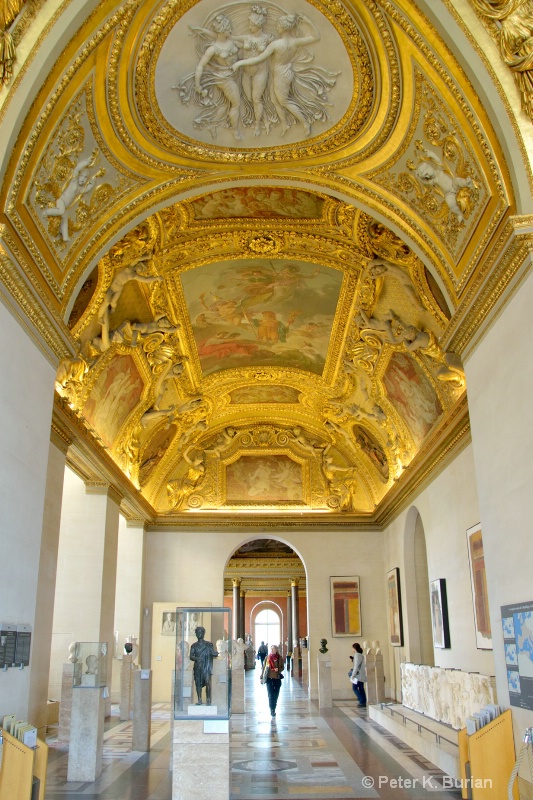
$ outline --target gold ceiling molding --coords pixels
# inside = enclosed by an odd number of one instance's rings
[[[533,223],[533,216],[509,218],[486,259],[483,270],[469,289],[457,311],[447,332],[448,346],[460,356],[479,335],[492,310],[504,300],[509,298],[505,296],[508,288],[512,286],[527,260],[533,254],[533,234],[531,230]],[[525,233],[520,230],[522,226],[529,228]]]
[[[60,451],[66,455],[70,447],[73,443],[73,439],[63,427],[58,423],[57,419],[53,418],[51,428],[51,441]]]
[[[21,255],[17,250],[16,245],[4,225],[0,225],[0,279],[13,301],[22,313],[18,317],[27,329],[29,321],[42,339],[37,338],[40,347],[49,360],[51,352],[57,359],[54,366],[62,359],[71,357],[70,342],[70,334],[49,303],[44,302],[42,296],[38,300],[35,294],[28,290],[28,285],[19,272],[21,265],[29,281],[35,284],[35,275],[26,267]],[[15,254],[18,258],[18,264],[10,254]],[[33,333],[31,337],[36,338]]]
[[[470,423],[466,393],[460,399],[450,414],[437,429],[408,466],[378,508],[374,520],[384,529],[397,517],[410,501],[413,496],[424,488],[425,483],[433,479],[439,471],[445,467],[449,458],[453,457],[470,442]]]
[[[508,206],[494,160],[487,152],[485,165],[492,174],[492,183],[487,184],[483,167],[476,158],[467,137],[458,120],[443,103],[434,88],[420,72],[415,71],[415,95],[413,115],[408,133],[401,146],[387,164],[367,176],[411,208],[440,241],[441,247],[449,253],[447,263],[454,266],[447,271],[457,294],[460,294],[475,268],[484,249]],[[472,257],[470,242],[475,230],[482,230],[476,254]]]
[[[136,515],[152,523],[156,516],[155,511],[116,463],[107,451],[102,447],[101,443],[86,423],[70,406],[67,400],[56,392],[54,396],[53,423],[68,436],[72,439],[72,444],[67,455],[67,462],[83,480],[103,481],[117,487],[119,493],[131,509],[135,509]]]
[[[152,20],[149,29],[139,48],[134,92],[142,122],[156,141],[161,142],[169,152],[213,162],[246,164],[277,162],[325,155],[331,150],[354,140],[368,122],[375,101],[373,69],[378,69],[377,63],[372,67],[368,45],[364,42],[360,28],[351,13],[339,2],[316,5],[321,14],[326,17],[340,35],[356,76],[355,89],[349,108],[341,120],[314,144],[302,142],[284,146],[248,148],[233,152],[231,148],[223,148],[198,142],[179,132],[168,123],[160,111],[154,86],[156,64],[166,38],[181,17],[196,4],[193,0],[169,0]],[[114,59],[129,58],[130,52],[137,52],[137,42],[128,46],[117,42]]]

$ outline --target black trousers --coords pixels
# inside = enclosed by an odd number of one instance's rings
[[[281,685],[281,679],[271,678],[267,678],[266,681],[267,690],[269,701],[269,705],[271,713],[275,712]]]

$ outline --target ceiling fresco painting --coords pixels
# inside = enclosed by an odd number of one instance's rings
[[[244,262],[223,262],[202,266],[180,275],[203,375],[222,369],[252,366],[272,366],[302,369],[321,375],[325,363],[342,280],[341,272],[298,261],[281,261],[257,259]]]
[[[192,201],[191,206],[196,220],[212,220],[232,218],[256,218],[261,219],[268,218],[321,219],[324,200],[311,193],[283,187],[277,188],[251,187],[236,187],[232,189],[213,193],[199,200]]]
[[[236,461],[226,466],[226,505],[254,505],[262,503],[272,505],[283,503],[294,505],[303,505],[303,492],[302,465],[293,461],[286,455],[251,456],[243,455]]]
[[[9,167],[0,240],[4,271],[14,253],[47,311],[56,328],[46,334],[57,358],[55,420],[80,444],[77,467],[82,474],[89,457],[115,477],[135,513],[163,526],[272,520],[294,524],[384,524],[423,477],[468,436],[467,388],[461,357],[490,306],[482,292],[511,280],[516,257],[501,254],[514,235],[515,200],[499,142],[470,81],[417,5],[326,0],[220,4],[215,0],[129,0],[125,3],[104,0],[64,50],[27,115]]]

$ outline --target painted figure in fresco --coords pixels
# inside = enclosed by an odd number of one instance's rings
[[[206,690],[206,704],[211,706],[211,685],[213,665],[213,659],[219,655],[212,642],[205,640],[205,628],[199,625],[195,630],[197,641],[191,646],[189,656],[190,660],[194,663],[193,674],[196,689],[197,699],[196,705],[202,705],[202,690],[204,686]]]

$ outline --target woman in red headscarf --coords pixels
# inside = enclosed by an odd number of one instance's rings
[[[284,666],[284,659],[279,653],[277,645],[272,645],[269,654],[264,662],[261,678],[261,683],[266,683],[270,710],[272,718],[276,716],[276,706],[281,685],[282,674]]]

